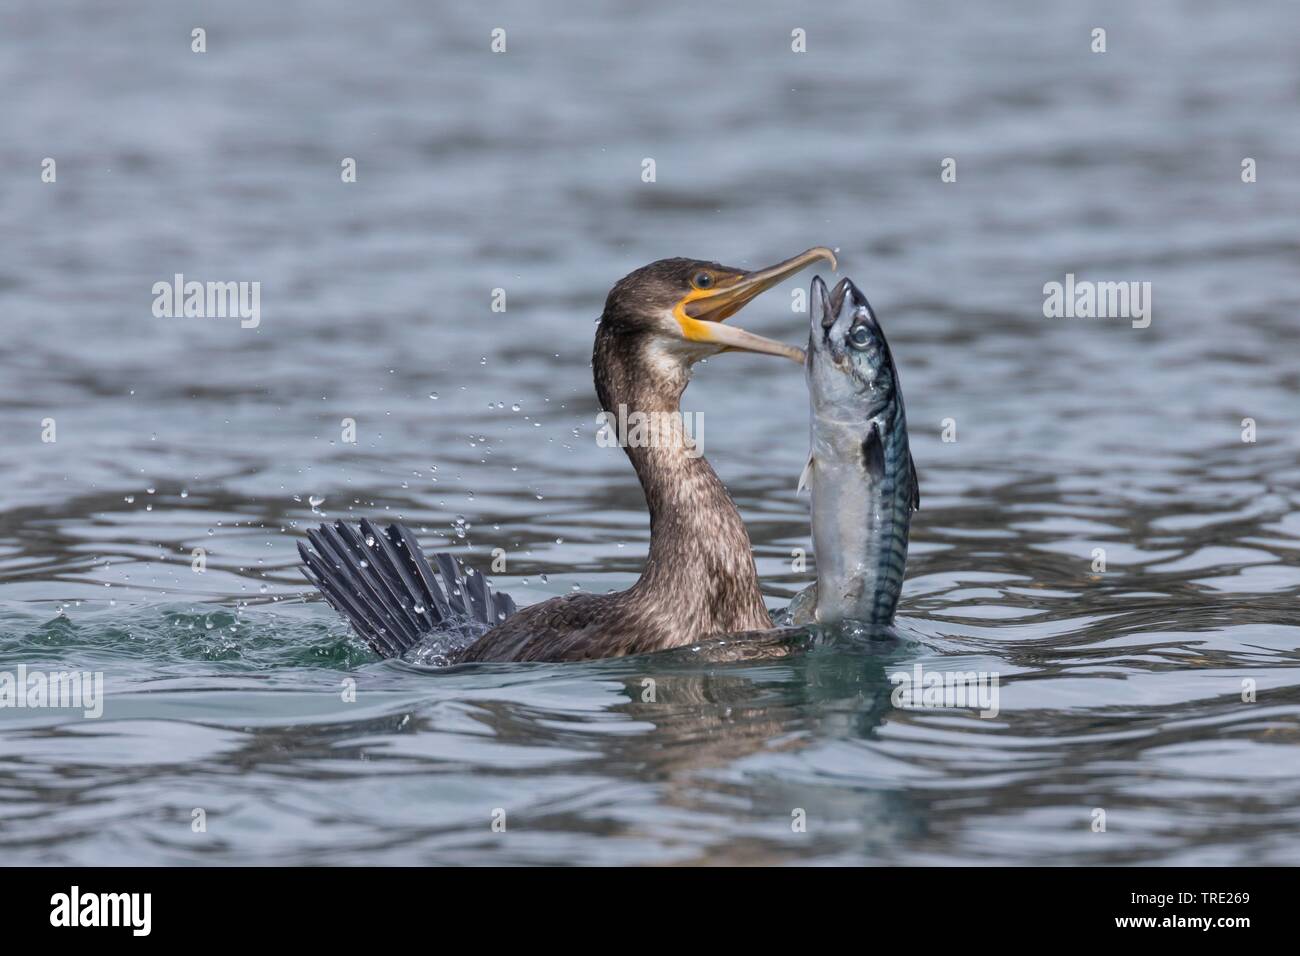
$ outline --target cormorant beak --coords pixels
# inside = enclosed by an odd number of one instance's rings
[[[685,338],[690,341],[718,345],[720,351],[737,350],[782,356],[803,365],[805,359],[804,350],[739,329],[722,325],[723,321],[740,310],[759,294],[819,260],[827,260],[833,270],[837,267],[834,253],[826,247],[816,247],[768,268],[719,279],[708,289],[694,289],[678,303],[673,312]]]

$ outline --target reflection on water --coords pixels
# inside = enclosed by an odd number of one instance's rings
[[[0,263],[5,497],[0,510],[0,666],[103,671],[105,717],[0,707],[0,842],[6,860],[38,862],[1281,863],[1295,861],[1300,697],[1300,435],[1294,430],[1299,185],[1283,172],[1296,149],[1297,13],[1279,0],[1251,15],[1168,3],[1105,6],[1109,52],[1088,53],[1089,23],[1068,3],[986,12],[897,4],[702,9],[672,3],[615,17],[604,4],[561,26],[526,4],[437,12],[396,0],[362,11],[341,3],[308,20],[246,2],[208,12],[209,53],[189,53],[190,13],[1,13],[0,197],[11,237]],[[484,569],[496,547],[509,559],[493,582],[523,601],[631,583],[648,541],[641,494],[621,453],[598,447],[588,361],[594,319],[614,278],[666,254],[758,265],[821,242],[833,245],[886,324],[905,387],[922,490],[896,642],[868,644],[799,632],[591,664],[433,668],[374,659],[297,575],[294,546],[309,525],[343,515],[400,519]],[[793,367],[731,354],[701,365],[685,404],[705,417],[705,450],[742,507],[773,610],[813,579],[791,555],[809,546],[806,502],[792,490],[805,453],[806,391]],[[150,287],[178,272],[202,280],[262,282],[262,324],[152,317]],[[1042,317],[1042,286],[1066,276],[1153,283],[1153,323]],[[897,708],[891,676],[915,668],[998,674],[999,714]],[[794,341],[806,326],[788,307],[801,277],[747,309],[746,326]],[[505,24],[509,54],[487,53],[488,31]],[[808,54],[788,53],[792,28],[808,30]],[[43,156],[58,159],[57,184],[39,182]],[[958,182],[939,182],[940,159],[957,158]],[[1258,160],[1259,182],[1239,181],[1244,156]],[[338,180],[346,156],[358,159],[357,183]],[[640,182],[642,158],[656,158],[657,183]],[[342,419],[357,421],[357,445],[341,441]]]

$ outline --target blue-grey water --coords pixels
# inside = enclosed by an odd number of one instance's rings
[[[838,863],[1291,864],[1300,856],[1300,339],[1299,12],[1293,3],[821,3],[416,3],[8,4],[0,13],[0,669],[102,671],[104,714],[0,706],[0,858],[6,863]],[[786,655],[726,661],[716,648],[591,663],[437,668],[376,659],[298,575],[294,545],[314,522],[341,517],[399,518],[482,570],[501,548],[508,566],[491,578],[521,603],[633,582],[649,540],[641,493],[621,451],[597,447],[589,346],[606,290],[633,267],[674,254],[758,267],[818,243],[833,246],[882,319],[900,368],[922,487],[896,645],[794,641]],[[814,578],[792,555],[810,547],[806,499],[793,493],[806,451],[807,392],[797,367],[771,358],[724,354],[699,367],[684,405],[704,415],[704,448],[746,517],[766,595],[774,611]],[[178,273],[196,280],[261,282],[261,321],[154,317],[152,286]],[[1044,283],[1079,280],[1151,282],[1152,321],[1043,317]],[[891,674],[924,670],[997,674],[999,713],[894,707]],[[807,331],[792,295],[809,274],[765,295],[733,322],[796,343]],[[207,29],[207,53],[191,52],[191,29]]]

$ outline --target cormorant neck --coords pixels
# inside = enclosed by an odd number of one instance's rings
[[[650,516],[651,542],[647,563],[634,591],[665,604],[673,602],[675,613],[696,619],[705,634],[770,627],[770,621],[762,601],[750,541],[739,513],[724,485],[700,451],[703,435],[697,417],[692,440],[680,410],[680,398],[690,378],[690,356],[673,352],[656,338],[634,333],[621,335],[603,325],[597,334],[593,364],[597,393],[606,417],[606,429],[612,429],[633,465],[645,494]]]
[[[688,358],[665,347],[654,337],[633,332],[620,334],[603,323],[597,333],[593,367],[597,395],[605,415],[605,425],[631,460],[647,498],[653,527],[657,514],[672,506],[693,500],[706,491],[690,478],[707,474],[717,478],[689,433],[680,408],[680,398],[690,380],[691,369]],[[729,496],[724,505],[734,512]]]

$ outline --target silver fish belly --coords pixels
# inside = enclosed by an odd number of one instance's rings
[[[811,490],[812,532],[818,577],[815,619],[823,624],[851,620],[878,627],[892,623],[901,590],[907,554],[913,500],[910,457],[903,406],[898,405],[869,420],[865,427],[813,417]]]

